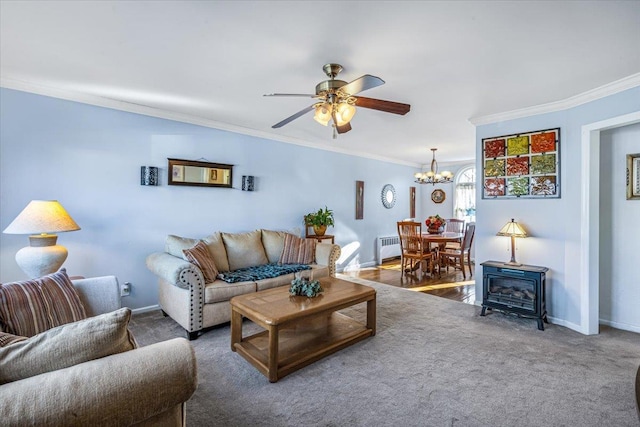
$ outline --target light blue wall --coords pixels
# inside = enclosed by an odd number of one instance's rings
[[[495,236],[496,232],[512,217],[521,223],[533,238],[517,239],[516,259],[525,264],[546,266],[550,269],[547,287],[547,308],[554,321],[577,330],[581,322],[580,265],[580,249],[582,201],[581,157],[584,149],[581,145],[581,126],[634,112],[640,111],[640,86],[613,95],[562,111],[479,126],[476,130],[477,166],[480,178],[482,138],[560,127],[561,131],[561,152],[560,156],[561,184],[561,198],[545,200],[485,200],[481,199],[481,185],[478,186],[476,244],[476,277],[483,277],[480,262],[488,260],[509,261],[509,239]],[[476,280],[476,299],[481,300],[482,283]],[[630,249],[634,242],[617,242]],[[602,174],[611,174],[612,170],[601,170]]]
[[[60,234],[57,242],[70,250],[65,266],[71,275],[95,276],[113,274],[122,282],[133,283],[133,293],[122,302],[129,307],[138,308],[157,304],[156,279],[146,268],[143,261],[148,254],[163,249],[166,234],[203,238],[214,231],[238,232],[261,228],[282,229],[303,228],[302,215],[326,205],[335,211],[336,227],[329,230],[343,249],[339,267],[374,264],[376,236],[396,233],[395,222],[409,215],[409,190],[417,168],[304,147],[218,130],[6,89],[1,89],[0,97],[0,228],[4,229],[32,199],[58,199],[81,227],[81,231]],[[167,158],[198,159],[233,164],[233,189],[167,186]],[[27,236],[0,234],[0,280],[4,282],[26,278],[14,261],[15,252],[28,244]],[[141,165],[161,167],[161,186],[145,188],[139,184]],[[365,181],[364,220],[355,220],[355,180]],[[384,209],[379,192],[387,182],[397,189],[397,203],[393,209]],[[241,175],[255,175],[257,180],[255,192],[240,192]],[[417,203],[418,216],[422,216],[421,203]],[[422,189],[418,186],[417,197],[421,201]]]

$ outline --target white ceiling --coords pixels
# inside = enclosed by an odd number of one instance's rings
[[[474,128],[468,119],[560,101],[640,72],[640,1],[457,1],[453,2],[313,1],[44,1],[0,1],[0,71],[4,87],[49,89],[78,94],[78,99],[108,99],[156,109],[156,113],[273,139],[360,154],[413,165],[430,163],[430,147],[438,147],[439,162],[474,159]],[[366,73],[381,77],[387,84],[362,93],[363,96],[412,104],[409,114],[401,116],[360,108],[352,121],[353,130],[333,141],[331,129],[317,124],[310,113],[281,128],[272,130],[271,126],[314,102],[306,98],[269,98],[261,95],[274,92],[313,93],[316,83],[326,79],[321,67],[331,61],[345,66],[340,77],[348,82]]]

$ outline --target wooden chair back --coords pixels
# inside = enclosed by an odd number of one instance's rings
[[[448,232],[463,233],[465,228],[465,221],[460,219],[452,218],[446,220],[445,231]]]
[[[401,221],[397,223],[398,234],[400,242],[401,252],[413,254],[421,254],[423,251],[421,226],[421,222],[407,221]]]
[[[463,240],[462,245],[462,251],[469,251],[471,248],[474,237],[475,231],[475,223],[471,223],[467,225],[467,226]]]

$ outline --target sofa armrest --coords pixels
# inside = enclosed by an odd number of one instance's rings
[[[71,280],[86,310],[89,317],[117,310],[121,307],[121,302],[120,291],[118,281],[115,276],[103,276],[84,279]]]
[[[335,277],[336,271],[336,264],[341,252],[341,247],[335,244],[325,243],[317,243],[316,246],[316,257],[315,255],[316,264],[323,265],[327,265],[329,268],[329,274],[331,277]]]
[[[189,342],[182,338],[166,341],[17,381],[0,386],[0,418],[3,426],[34,426],[49,425],[72,426],[101,425],[132,425],[166,411],[188,400],[197,388],[197,373],[195,353]]]
[[[163,279],[167,282],[183,289],[189,289],[195,282],[204,284],[204,278],[202,273],[199,268],[189,262],[165,252],[160,252],[149,255],[146,259],[146,264],[149,270],[153,272],[156,276]]]

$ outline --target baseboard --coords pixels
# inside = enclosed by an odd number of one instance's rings
[[[371,261],[369,262],[363,263],[356,265],[348,265],[341,267],[337,267],[336,270],[338,273],[342,273],[345,271],[355,271],[361,268],[373,267],[377,265],[375,261]]]
[[[132,314],[139,314],[157,310],[161,309],[159,308],[161,307],[157,304],[155,305],[153,305],[139,308],[133,309],[132,310]]]
[[[630,331],[631,332],[640,333],[640,326],[624,323],[607,320],[601,319],[599,319],[599,323],[614,328],[622,330]]]

